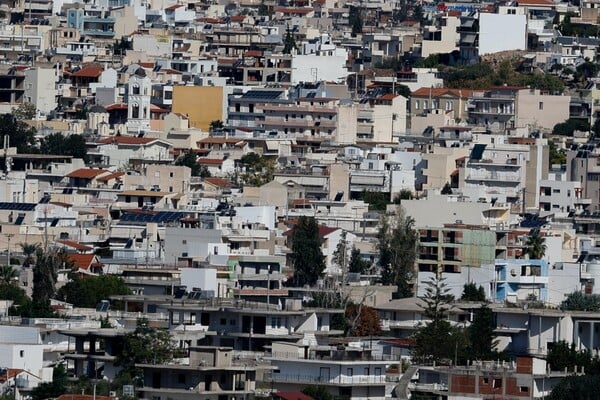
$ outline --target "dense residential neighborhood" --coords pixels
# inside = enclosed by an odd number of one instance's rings
[[[597,0],[404,1],[359,0],[0,0],[0,396],[0,400],[181,400],[594,399],[600,392],[600,258],[600,8]]]

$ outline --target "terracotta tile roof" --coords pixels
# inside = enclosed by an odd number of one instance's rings
[[[116,172],[105,176],[99,177],[97,180],[99,181],[106,182],[112,179],[116,179],[126,174],[123,172]]]
[[[127,110],[128,106],[127,104],[123,103],[114,103],[116,104],[109,105],[105,107],[106,112],[107,111],[118,110]]]
[[[150,111],[153,113],[169,113],[170,111],[171,110],[164,109],[156,105],[152,104],[150,106]]]
[[[67,254],[67,258],[77,269],[88,270],[92,265],[95,261],[95,254]]]
[[[154,67],[154,63],[150,62],[140,62],[138,63],[141,67],[146,68],[150,68],[150,69]]]
[[[198,22],[202,22],[214,24],[222,24],[223,22],[222,20],[215,18],[206,17],[202,17],[195,20]]]
[[[6,370],[6,374],[0,375],[0,382],[6,382],[6,381],[14,378],[24,371],[23,369],[14,369],[10,368]]]
[[[206,143],[215,144],[224,144],[226,143],[235,144],[242,141],[241,139],[237,138],[212,137],[208,137],[200,140],[196,143],[202,143],[202,144]]]
[[[263,54],[261,50],[248,50],[243,54],[245,58],[246,57],[261,57]]]
[[[71,178],[91,179],[108,172],[107,170],[101,169],[82,168],[71,172],[65,176]]]
[[[273,395],[276,399],[289,400],[313,400],[315,399],[299,391],[295,392],[281,392],[273,393]]]
[[[101,139],[97,142],[101,144],[134,145],[141,145],[149,143],[158,139],[153,138],[135,137],[126,136],[113,136]]]
[[[234,16],[231,16],[230,18],[231,22],[243,22],[246,18],[246,16],[242,15],[238,15]]]
[[[397,97],[398,96],[390,93],[383,95],[377,98],[377,100],[383,100],[390,101]]]
[[[71,77],[79,77],[96,78],[100,76],[103,71],[103,67],[99,66],[89,66],[81,69],[71,74]]]
[[[285,7],[279,7],[275,8],[275,12],[277,12],[285,14],[307,14],[313,11],[313,9],[309,8],[305,8]]]
[[[162,69],[158,71],[160,73],[176,75],[180,75],[183,74],[179,71],[171,68],[166,68],[168,69]]]
[[[214,186],[222,188],[230,188],[234,186],[232,183],[224,179],[220,178],[211,177],[209,178],[205,178],[204,181]]]
[[[427,97],[431,95],[431,97],[438,97],[446,95],[449,95],[457,97],[467,98],[475,92],[483,92],[469,89],[461,89],[439,88],[434,88],[422,87],[412,92],[411,96],[416,97]]]
[[[181,7],[183,7],[183,5],[181,4],[175,4],[177,5],[173,5],[165,8],[165,11],[173,11]]]
[[[201,158],[197,160],[199,164],[208,165],[222,165],[224,160],[222,159],[202,158]]]
[[[75,241],[69,240],[59,240],[56,242],[72,248],[78,251],[83,251],[81,252],[89,251],[93,250],[93,247],[83,245]]]

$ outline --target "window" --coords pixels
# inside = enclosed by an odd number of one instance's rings
[[[423,110],[427,110],[428,108],[428,101],[424,100],[423,103]]]
[[[519,389],[520,392],[523,393],[528,393],[529,391],[529,387],[525,386],[520,386]]]
[[[234,319],[230,319],[229,323],[231,326],[235,326],[236,324],[236,320]]]
[[[174,177],[174,173],[173,172],[169,172],[169,175],[171,178]]]
[[[137,103],[133,103],[132,106],[132,118],[136,118],[135,119],[139,118],[139,105]]]
[[[539,102],[538,106],[539,110],[543,110],[543,102]]]
[[[178,383],[180,384],[184,384],[186,383],[185,374],[178,374]]]
[[[19,353],[21,358],[24,358],[24,350],[20,350],[20,352]]]
[[[485,377],[483,379],[483,384],[489,384],[489,378]]]
[[[353,376],[353,368],[348,368],[347,373],[348,376],[351,377]]]
[[[496,389],[502,388],[502,379],[500,378],[495,378],[493,381],[493,388]]]
[[[417,99],[415,102],[415,109],[418,110],[419,108],[419,102]]]
[[[227,319],[225,318],[221,318],[220,321],[220,325],[223,326],[227,324]]]
[[[140,88],[138,84],[137,83],[132,85],[132,94],[135,95],[139,95],[140,93]]]

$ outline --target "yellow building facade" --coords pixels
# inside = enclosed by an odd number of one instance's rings
[[[188,116],[189,120],[189,126],[207,131],[209,130],[211,121],[218,120],[223,120],[223,88],[216,86],[174,86],[173,91],[173,100],[172,111],[175,113],[180,113]]]

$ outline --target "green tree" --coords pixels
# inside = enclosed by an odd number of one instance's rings
[[[557,164],[561,165],[566,163],[566,155],[563,150],[558,149],[557,145],[553,142],[555,141],[550,140],[549,143],[549,162],[550,166]],[[594,129],[596,129],[596,125],[595,123]],[[600,122],[600,119],[598,119],[597,122]],[[597,127],[600,128],[600,125]]]
[[[214,120],[210,122],[209,129],[210,132],[213,133],[221,131],[224,127],[223,121],[219,120]]]
[[[357,273],[364,274],[369,270],[371,266],[370,262],[362,258],[360,250],[353,246],[352,248],[349,265],[348,266],[348,271],[351,273]]]
[[[40,249],[42,248],[37,244],[20,243],[19,245],[25,257],[23,263],[23,267],[28,268],[32,267],[35,263],[35,256]]]
[[[198,162],[196,154],[192,151],[188,151],[180,155],[175,161],[175,165],[180,166],[186,166],[190,168],[192,176],[200,176],[202,171],[201,165]]]
[[[339,241],[333,254],[333,258],[332,259],[333,263],[339,267],[342,278],[343,279],[342,284],[345,284],[344,279],[348,270],[349,264],[349,256],[348,254],[350,249],[349,244],[350,244],[347,239],[347,232],[344,230],[342,230],[340,241]]]
[[[484,288],[480,285],[478,288],[475,283],[466,283],[463,287],[463,292],[460,300],[467,301],[475,301],[482,302],[486,301],[486,296]]]
[[[319,229],[316,221],[314,217],[301,216],[293,229],[290,237],[291,245],[291,252],[289,256],[294,270],[294,276],[293,281],[296,287],[301,287],[306,285],[313,286],[322,275],[325,269],[325,259],[321,251],[322,239],[319,234]]]
[[[4,114],[0,115],[0,137],[8,136],[9,140],[10,146],[16,147],[18,153],[37,153],[38,151],[35,145],[36,141],[35,136],[36,132],[35,128],[28,126],[20,116],[15,115],[16,111],[11,114]]]
[[[150,327],[148,319],[143,318],[137,320],[136,329],[132,332],[125,335],[123,349],[119,354],[116,361],[117,365],[123,368],[124,373],[128,373],[132,376],[139,375],[139,371],[135,364],[165,364],[173,360],[175,353],[175,347],[169,332],[166,330],[158,329]]]
[[[31,391],[31,400],[45,400],[51,398],[55,398],[66,393],[68,384],[68,378],[66,368],[61,364],[60,364],[54,368],[52,382],[45,382],[40,384]]]
[[[132,293],[122,278],[114,275],[102,275],[82,278],[76,276],[58,291],[58,298],[72,304],[77,307],[91,308],[95,308],[98,303],[102,300],[106,300],[113,295],[126,295]]]
[[[591,311],[595,312],[600,311],[600,295],[593,294],[587,295],[579,291],[569,293],[566,298],[561,304],[561,310],[578,311]]]
[[[363,19],[361,11],[358,7],[351,5],[349,9],[349,24],[351,27],[351,33],[352,37],[356,37],[358,33],[362,33],[363,29]]]
[[[31,299],[26,295],[25,291],[16,285],[0,284],[0,300],[5,300],[14,301],[9,311],[9,315],[21,315],[25,316],[30,315],[31,311]]]
[[[524,254],[528,254],[530,259],[541,259],[545,255],[546,249],[545,238],[541,236],[539,230],[535,230],[535,231],[529,234],[527,240],[524,251]]]
[[[260,186],[273,180],[273,176],[275,171],[275,164],[274,160],[268,159],[263,156],[253,152],[251,152],[244,155],[240,158],[240,164],[245,167],[245,172],[240,176],[242,183],[247,185]]]
[[[23,103],[19,105],[19,106],[12,110],[12,114],[16,120],[20,121],[31,120],[35,118],[37,113],[36,106],[31,103]]]
[[[67,267],[70,264],[65,253],[60,252],[54,253],[46,253],[39,248],[36,255],[36,263],[33,269],[33,290],[31,316],[36,317],[49,317],[53,316],[53,312],[50,306],[50,300],[55,294],[55,287],[58,269]]]
[[[421,306],[423,309],[424,315],[428,317],[429,321],[419,327],[413,336],[414,342],[413,353],[413,357],[422,362],[439,362],[445,359],[450,360],[455,359],[464,361],[465,355],[464,355],[468,342],[465,332],[458,328],[453,327],[447,319],[447,314],[449,307],[449,302],[453,300],[449,289],[443,279],[431,278],[424,283],[426,287],[425,291],[425,295],[422,299],[425,304]]]
[[[411,283],[414,272],[418,242],[418,232],[414,227],[414,220],[410,217],[405,215],[403,208],[399,207],[396,217],[394,226],[392,226],[387,215],[381,217],[380,228],[377,237],[377,248],[379,252],[379,264],[381,267],[381,279],[383,284],[390,285],[396,285],[398,289],[395,296],[400,298],[412,296]]]
[[[85,160],[87,160],[87,150],[85,138],[81,135],[73,134],[74,135],[65,136],[61,133],[54,133],[42,138],[40,145],[40,150],[43,154],[62,155],[66,155]]]
[[[447,285],[444,278],[440,279],[432,277],[424,282],[425,288],[425,294],[422,299],[425,304],[423,307],[424,311],[424,315],[431,319],[433,322],[437,322],[443,319],[447,316],[447,312],[449,308],[449,303],[453,301],[454,297],[450,294],[450,290]]]
[[[575,399],[588,400],[596,399],[600,390],[600,375],[584,375],[580,376],[572,375],[564,378],[553,388],[551,393],[547,398],[550,400],[571,400]]]
[[[265,0],[261,0],[258,10],[258,15],[261,16],[269,16],[270,14],[270,8],[265,4]]]
[[[441,191],[441,194],[444,195],[451,195],[453,192],[450,183],[446,182]]]
[[[575,118],[570,118],[564,122],[556,124],[553,128],[553,134],[558,135],[572,137],[575,130],[579,131],[588,132],[591,128],[588,122],[584,120]]]
[[[0,285],[14,285],[16,280],[17,279],[19,275],[18,271],[11,266],[9,265],[4,265],[0,266]]]
[[[496,328],[494,312],[486,305],[485,305],[476,311],[472,324],[469,326],[468,331],[470,342],[470,350],[473,358],[483,360],[494,359],[497,354],[496,350],[497,342],[495,339],[494,329]]]
[[[348,334],[352,336],[365,337],[378,335],[381,331],[381,324],[379,316],[376,310],[373,308],[363,304],[351,304],[346,307],[346,318],[348,322]]]
[[[310,385],[301,390],[306,395],[311,397],[316,400],[335,400],[334,396],[330,394],[325,386],[317,385]]]
[[[376,211],[385,211],[388,204],[390,203],[388,195],[382,192],[373,191],[367,190],[363,190],[358,197],[358,199],[363,201],[369,204],[369,210]]]
[[[297,49],[297,47],[295,37],[293,33],[288,26],[286,30],[286,35],[284,39],[284,45],[283,54],[288,54],[292,53],[293,50]]]

